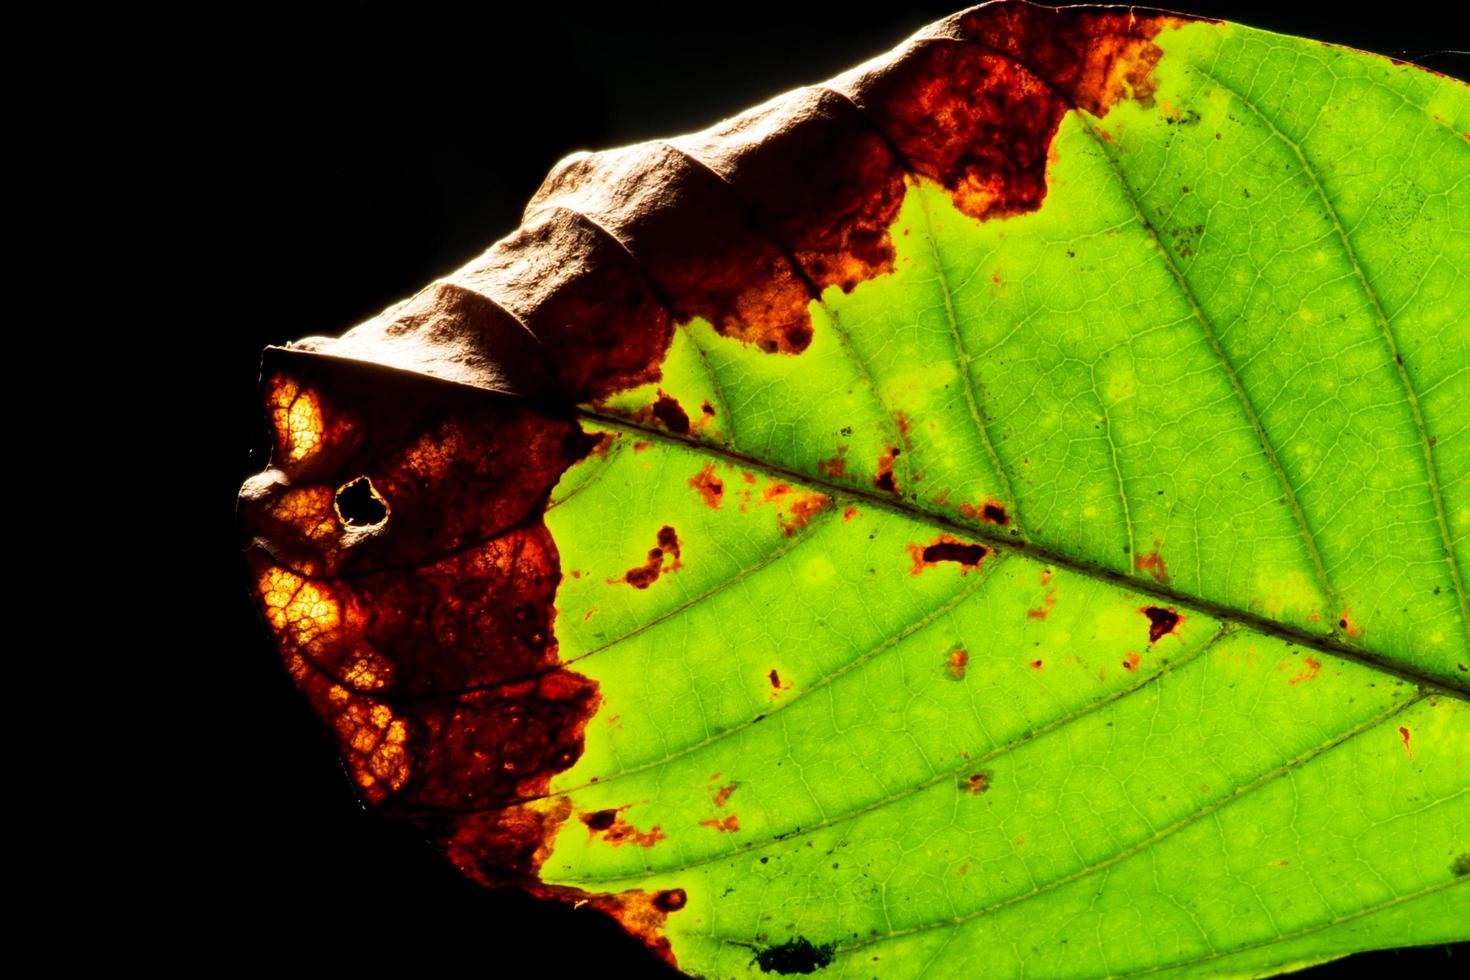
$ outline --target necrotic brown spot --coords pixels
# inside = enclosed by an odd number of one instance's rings
[[[960,781],[960,788],[966,791],[971,795],[979,795],[986,792],[990,788],[991,778],[991,772],[982,770],[971,774]]]
[[[689,481],[689,485],[697,491],[706,505],[713,509],[719,509],[723,500],[724,483],[714,472],[714,463],[709,463]]]
[[[1136,567],[1138,571],[1148,574],[1160,583],[1168,583],[1169,575],[1165,561],[1160,552],[1161,543],[1156,539],[1154,543],[1154,550],[1137,558]]]
[[[989,552],[984,546],[961,541],[947,534],[941,534],[934,542],[926,546],[911,544],[906,547],[913,559],[911,574],[918,575],[926,569],[940,562],[953,562],[961,565],[967,574],[970,568],[977,567]]]
[[[982,545],[951,542],[942,542],[925,547],[922,554],[923,559],[926,563],[953,562],[972,567],[979,564],[988,551]]]
[[[670,913],[683,909],[687,903],[687,895],[684,889],[677,888],[658,892],[653,899],[653,903],[661,912]]]
[[[690,429],[690,422],[687,414],[673,397],[661,392],[659,397],[652,407],[652,413],[669,431],[680,434],[687,434]]]
[[[769,973],[773,972],[785,975],[814,973],[832,964],[837,946],[835,942],[816,945],[806,938],[799,936],[789,941],[757,951],[755,958],[756,963],[763,972]]]
[[[893,470],[894,462],[901,451],[895,447],[889,447],[879,458],[877,472],[873,480],[875,487],[888,493],[897,495],[899,493]]]
[[[965,678],[969,657],[968,653],[963,647],[955,649],[949,656],[946,667],[947,674],[952,679],[958,681]]]
[[[716,830],[722,833],[729,833],[738,832],[740,828],[738,817],[732,814],[722,818],[713,818],[700,821],[700,826]]]
[[[641,590],[647,588],[657,580],[664,571],[671,572],[683,567],[680,558],[680,545],[676,532],[671,526],[664,525],[657,534],[658,546],[650,550],[644,564],[628,570],[623,577],[623,581]]]
[[[1139,610],[1149,619],[1149,643],[1155,643],[1163,636],[1173,632],[1182,618],[1174,609],[1154,606],[1149,606]]]
[[[617,820],[617,812],[611,808],[581,815],[581,819],[591,831],[600,832],[610,829]]]

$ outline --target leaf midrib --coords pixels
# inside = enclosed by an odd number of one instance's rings
[[[1470,702],[1470,681],[1435,676],[1410,665],[1394,662],[1388,655],[1342,643],[1335,634],[1321,635],[1246,610],[1170,588],[1151,579],[1129,575],[1032,541],[1018,541],[986,522],[929,511],[906,500],[857,487],[843,485],[729,448],[688,438],[582,406],[574,414],[595,424],[695,450],[776,477],[804,484],[838,499],[847,498],[962,534],[991,546],[1001,553],[1021,555],[1204,614],[1300,646],[1342,658],[1418,685],[1427,693],[1435,693]]]

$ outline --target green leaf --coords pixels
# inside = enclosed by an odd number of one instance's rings
[[[474,879],[601,908],[693,976],[1262,975],[1372,948],[1470,939],[1470,622],[1465,569],[1470,541],[1470,93],[1462,82],[1360,52],[1172,14],[998,3],[954,16],[877,61],[692,136],[564,160],[529,205],[523,229],[453,276],[334,341],[317,339],[268,354],[264,394],[278,435],[272,469],[246,484],[243,507],[261,604],[292,674],[338,737],[365,799],[418,821]]]

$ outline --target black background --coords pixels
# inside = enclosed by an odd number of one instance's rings
[[[260,348],[310,334],[336,334],[462,264],[518,225],[521,207],[561,155],[694,130],[794,86],[819,81],[891,47],[914,30],[956,9],[948,4],[891,4],[857,17],[852,3],[712,3],[694,1],[682,11],[619,4],[579,11],[555,4],[397,9],[342,3],[307,12],[248,7],[221,10],[193,28],[209,41],[179,59],[191,67],[163,80],[196,155],[189,205],[205,217],[195,246],[213,269],[228,269],[226,292],[212,301],[206,340],[211,448],[202,566],[222,570],[208,590],[208,638],[190,666],[192,682],[171,707],[179,762],[165,774],[178,824],[161,845],[182,861],[184,875],[137,939],[160,951],[181,934],[210,952],[200,966],[323,964],[350,971],[470,969],[493,976],[547,968],[556,976],[599,970],[658,976],[659,966],[599,915],[471,886],[411,832],[362,809],[332,744],[294,690],[249,601],[233,535],[233,498],[242,478],[265,465],[255,385]],[[1466,62],[1438,49],[1464,44],[1427,16],[1428,4],[1397,3],[1363,15],[1335,5],[1200,3],[1182,9],[1404,57],[1465,78]],[[1437,949],[1367,954],[1317,969],[1323,977],[1382,970],[1445,971],[1449,952]]]

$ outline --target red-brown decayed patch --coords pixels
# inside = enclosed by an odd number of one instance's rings
[[[1164,584],[1169,583],[1169,575],[1165,561],[1159,550],[1160,542],[1155,539],[1153,551],[1138,557],[1135,564],[1137,571],[1148,574],[1158,582]]]
[[[855,506],[849,505],[843,510],[842,519],[844,523],[848,523],[857,516],[860,512]]]
[[[894,474],[894,463],[902,451],[898,448],[890,446],[878,458],[876,471],[873,481],[874,486],[878,489],[897,496],[900,492]]]
[[[975,218],[1001,217],[1037,209],[1044,197],[1047,151],[1067,104],[1055,91],[1011,60],[969,43],[948,38],[930,38],[915,43],[882,69],[853,81],[853,96],[897,148],[912,171],[949,189],[958,210]]]
[[[590,838],[598,840],[614,848],[629,845],[645,848],[651,848],[668,837],[657,823],[646,831],[640,830],[623,818],[622,813],[630,807],[626,805],[618,808],[582,813],[580,819],[587,826]]]
[[[1156,643],[1166,635],[1174,634],[1185,618],[1172,607],[1147,606],[1138,609],[1147,619],[1149,624],[1148,631],[1149,643]]]
[[[609,584],[622,581],[640,590],[646,589],[667,572],[672,572],[682,568],[680,543],[675,528],[665,524],[656,534],[657,545],[649,550],[643,564],[629,569],[620,580],[610,580]]]
[[[1044,661],[1040,659],[1029,662],[1028,666],[1035,670],[1040,671],[1044,669]]]
[[[777,521],[784,534],[789,536],[802,527],[831,504],[832,498],[819,492],[796,488],[785,482],[777,482],[765,488],[760,495],[760,504],[773,506],[777,512]]]
[[[906,546],[913,560],[911,574],[916,575],[941,562],[958,563],[966,574],[970,569],[978,567],[989,553],[989,549],[982,545],[961,541],[948,534],[941,534],[929,545],[910,544]]]
[[[690,421],[688,415],[676,399],[660,390],[659,396],[650,409],[651,415],[668,430],[677,434],[687,434],[690,430]]]
[[[1122,667],[1131,672],[1135,671],[1141,662],[1141,657],[1137,652],[1129,651],[1122,662]]]
[[[953,680],[959,681],[965,679],[969,657],[968,652],[962,647],[958,647],[950,653],[946,665],[946,673]]]
[[[1398,730],[1401,740],[1409,759],[1412,760],[1413,756],[1413,752],[1411,746],[1411,730],[1401,725]]]
[[[818,462],[817,467],[818,473],[833,479],[840,479],[846,475],[847,461],[845,457],[848,449],[845,445],[837,448],[837,455]]]
[[[608,432],[602,432],[594,436],[595,442],[589,451],[589,455],[601,458],[606,456],[617,439],[619,434]]]
[[[1361,638],[1363,634],[1363,630],[1360,624],[1354,620],[1350,610],[1344,609],[1339,616],[1338,626],[1347,636],[1353,639]]]
[[[977,796],[987,792],[990,787],[992,779],[992,773],[986,770],[982,770],[963,777],[960,781],[960,787],[973,796]]]
[[[979,520],[998,526],[1007,526],[1010,522],[1009,514],[1005,506],[992,499],[979,506],[969,503],[963,503],[959,505],[958,510],[961,515],[973,520]]]
[[[713,509],[719,509],[723,501],[724,483],[715,473],[715,467],[713,463],[709,463],[689,481],[689,485],[698,493],[706,505]]]
[[[1177,28],[1195,18],[1123,8],[1083,8],[1061,9],[1017,3],[988,5],[959,16],[960,33],[973,42],[1005,54],[1026,65],[1075,104],[1096,116],[1104,116],[1112,106],[1127,98],[1151,106],[1154,83],[1151,74],[1164,52],[1152,41],[1162,29]]]
[[[692,421],[691,426],[694,431],[699,432],[709,427],[715,419],[717,415],[716,409],[711,405],[709,401],[702,401],[699,414]]]
[[[719,788],[712,800],[714,804],[717,808],[724,808],[730,797],[739,786],[735,783],[729,783]]]
[[[503,532],[539,508],[563,470],[597,444],[569,421],[555,419],[507,400],[381,368],[275,350],[267,357],[264,394],[275,438],[274,467],[242,489],[239,516],[249,538],[268,542],[272,558],[287,568],[313,576],[331,576],[425,563]],[[342,524],[332,503],[338,490],[366,475],[392,515],[379,527],[355,530]]]
[[[367,365],[289,352],[273,352],[267,360],[266,405],[282,401],[283,422],[292,426],[292,405],[305,404],[321,412],[322,426],[296,409],[297,432],[277,441],[278,467],[245,485],[241,509],[255,594],[291,676],[335,736],[365,800],[415,819],[476,880],[499,884],[530,882],[568,808],[546,796],[550,779],[581,757],[584,728],[599,703],[596,683],[559,665],[552,627],[561,562],[541,516],[560,473],[595,443],[571,424],[478,392]],[[389,516],[369,533],[345,525],[327,534],[322,504],[334,489],[366,473],[392,503]],[[292,450],[305,432],[313,434],[309,453]],[[332,425],[333,415],[354,420],[351,426]]]
[[[1056,587],[1049,587],[1044,595],[1041,607],[1028,609],[1026,618],[1034,620],[1045,620],[1056,603]]]
[[[710,828],[723,833],[731,833],[740,830],[738,817],[732,814],[721,818],[712,818],[700,821],[700,826]]]
[[[1322,666],[1321,662],[1314,657],[1308,656],[1304,660],[1305,665],[1303,670],[1289,680],[1288,683],[1293,686],[1316,679]]]

